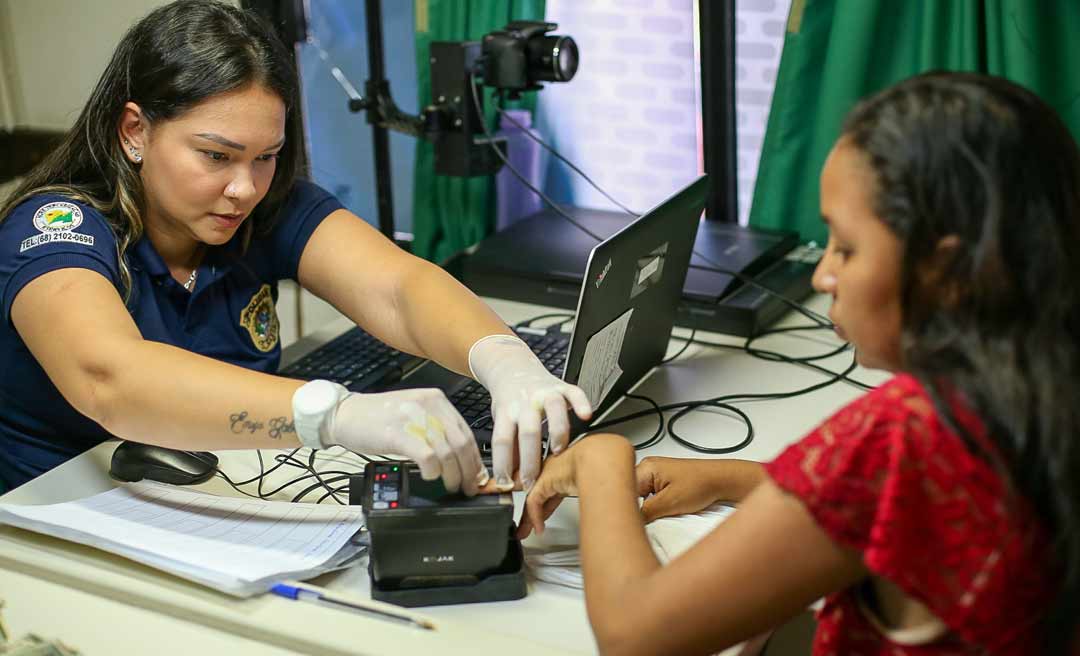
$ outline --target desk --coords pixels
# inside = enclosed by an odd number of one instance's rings
[[[98,550],[5,526],[0,527],[0,596],[7,604],[2,613],[14,637],[31,632],[66,642],[88,654],[283,654],[289,653],[348,654],[427,653],[475,655],[493,650],[508,650],[516,655],[595,652],[581,592],[531,580],[527,597],[519,601],[417,609],[438,624],[438,631],[426,631],[266,595],[242,601]],[[662,402],[708,398],[734,392],[784,392],[822,382],[822,374],[789,364],[766,362],[737,351],[692,345],[678,360],[657,369],[634,392]],[[851,386],[839,383],[792,399],[741,404],[754,423],[756,439],[734,457],[766,461],[860,392]],[[115,441],[101,445],[0,498],[5,503],[41,504],[70,500],[110,489],[116,484],[106,475]],[[680,421],[677,431],[699,443],[717,446],[739,442],[745,431],[742,423],[720,412],[704,410]],[[768,337],[755,345],[797,356],[827,352],[838,342],[824,331]],[[577,503],[568,499],[551,519],[542,543],[532,536],[526,546],[576,542]],[[341,593],[367,598],[370,590],[365,567],[324,575],[313,582]],[[222,469],[236,481],[258,473],[258,462],[251,451],[220,452]],[[547,308],[499,300],[488,301],[508,324],[551,311]],[[292,346],[284,358],[289,361],[350,326],[343,320]],[[638,442],[655,431],[655,418],[645,417],[616,428]],[[638,455],[698,456],[669,439]],[[336,449],[319,454],[321,466],[361,465],[359,460]],[[850,351],[818,363],[839,372],[850,363]],[[237,494],[217,477],[200,487],[217,494]],[[872,385],[886,379],[884,374],[857,369],[853,376]],[[699,332],[701,339],[731,344],[742,343],[736,338]],[[623,402],[608,417],[638,409],[639,403]],[[816,297],[809,304],[821,312],[827,305],[826,298]],[[806,323],[796,314],[783,320],[788,324]],[[514,503],[519,514],[523,497],[517,492]],[[669,353],[683,344],[673,340]]]

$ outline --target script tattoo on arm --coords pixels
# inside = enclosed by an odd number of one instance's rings
[[[295,433],[294,423],[284,416],[271,418],[269,422],[268,434],[273,439],[281,439],[284,435]]]
[[[247,410],[230,415],[230,430],[235,434],[245,432],[253,434],[265,426],[262,422],[250,419]]]
[[[250,418],[246,409],[229,416],[230,431],[235,434],[246,433],[254,435],[263,428],[267,428],[267,435],[272,439],[278,440],[287,435],[296,433],[294,423],[286,416],[273,417],[266,423]]]

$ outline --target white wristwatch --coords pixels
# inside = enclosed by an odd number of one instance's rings
[[[303,385],[294,392],[292,403],[295,429],[302,445],[314,449],[321,449],[327,447],[327,423],[330,413],[349,392],[343,385],[325,380],[314,380]]]

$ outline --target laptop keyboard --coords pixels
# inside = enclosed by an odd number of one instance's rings
[[[422,363],[424,359],[393,349],[356,326],[280,371],[282,375],[303,379],[324,379],[340,383],[354,392],[376,392],[398,381],[403,375]],[[472,428],[492,430],[493,424],[490,414],[491,399],[486,389],[473,380],[448,395],[449,400]],[[538,334],[519,330],[518,335],[533,351],[549,371],[557,377],[561,378],[569,346],[569,334],[558,332]]]
[[[375,391],[398,380],[407,372],[424,362],[423,358],[395,350],[358,327],[354,327],[280,371],[281,375],[308,380],[323,379],[342,384],[351,391],[360,392]]]

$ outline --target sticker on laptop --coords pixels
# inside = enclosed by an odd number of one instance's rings
[[[645,256],[637,258],[636,271],[633,281],[633,285],[630,294],[630,299],[634,298],[647,289],[657,284],[662,278],[669,243],[665,242]]]
[[[591,336],[587,342],[577,382],[578,386],[586,393],[593,409],[598,408],[611,391],[623,373],[619,361],[629,324],[634,308],[630,308],[619,317]]]

